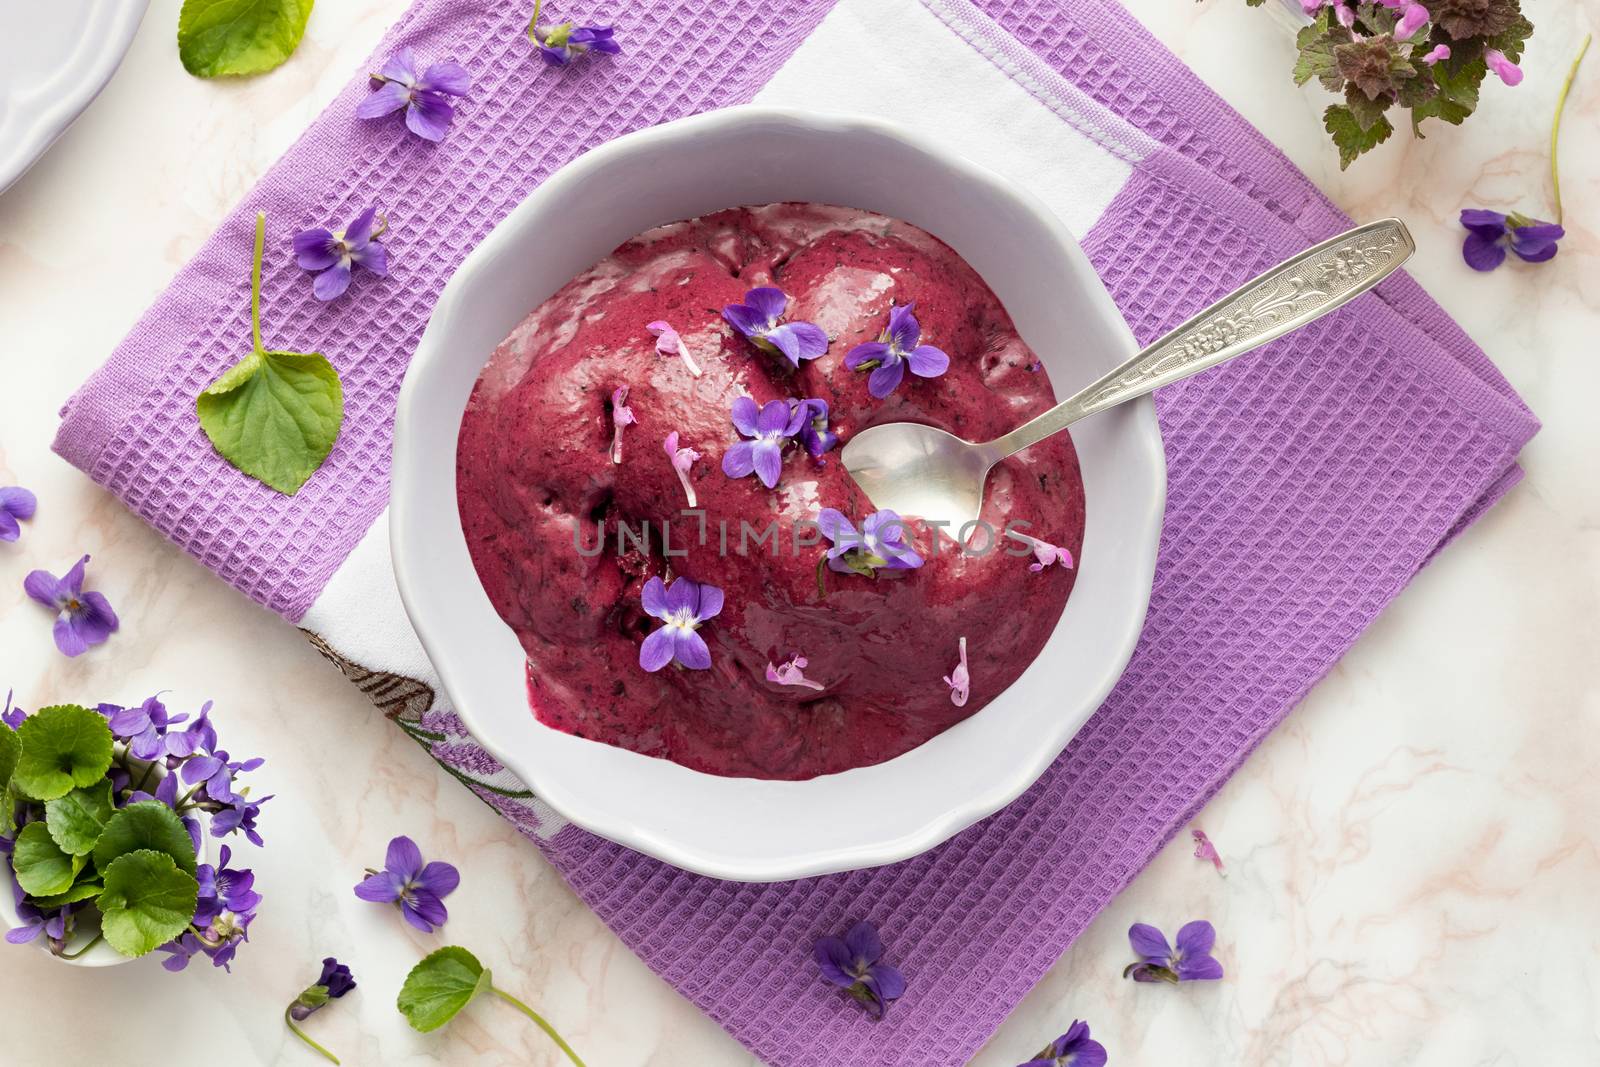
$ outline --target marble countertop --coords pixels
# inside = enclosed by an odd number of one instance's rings
[[[1419,241],[1412,271],[1484,347],[1546,424],[1522,456],[1527,479],[1431,565],[1199,816],[1229,865],[1226,880],[1192,857],[1187,833],[1174,841],[1092,925],[976,1058],[985,1067],[1014,1065],[1082,1017],[1119,1064],[1252,1065],[1595,1063],[1600,1047],[1600,531],[1597,315],[1600,311],[1600,56],[1592,56],[1569,105],[1562,153],[1568,236],[1556,261],[1478,276],[1461,264],[1456,213],[1465,205],[1548,213],[1548,116],[1577,40],[1600,23],[1596,0],[1524,0],[1537,29],[1518,90],[1493,86],[1468,125],[1417,141],[1405,132],[1343,174],[1319,124],[1324,94],[1288,84],[1292,42],[1276,20],[1235,0],[1126,0],[1133,11],[1356,218],[1403,215]],[[0,678],[27,708],[66,699],[134,701],[163,688],[180,710],[209,699],[231,750],[264,756],[266,850],[249,852],[265,902],[231,976],[201,965],[171,976],[148,961],[97,971],[64,967],[41,952],[0,946],[7,1065],[87,1063],[111,1054],[135,1063],[319,1063],[285,1032],[279,1013],[331,953],[355,965],[359,990],[312,1021],[316,1035],[354,1064],[564,1063],[544,1036],[501,1003],[476,1004],[445,1034],[412,1034],[392,1005],[406,968],[436,944],[349,892],[396,832],[465,868],[447,937],[475,949],[505,986],[545,1012],[593,1065],[742,1065],[752,1057],[633,957],[514,830],[443,774],[287,625],[226,587],[48,451],[59,404],[100,361],[227,211],[335,93],[407,0],[322,0],[298,55],[272,76],[228,85],[184,75],[172,44],[179,0],[155,0],[121,72],[77,124],[0,203],[0,481],[34,488],[42,505],[18,545],[0,545]],[[54,652],[47,618],[22,597],[20,577],[35,565],[59,570],[83,551],[123,620],[110,645],[72,661]],[[1121,981],[1130,922],[1172,927],[1197,916],[1215,921],[1226,981],[1174,991]]]

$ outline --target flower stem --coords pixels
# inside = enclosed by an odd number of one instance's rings
[[[103,939],[103,933],[98,933],[79,949],[71,953],[62,953],[60,958],[69,960],[78,958],[92,948]]]
[[[155,768],[155,761],[151,760],[147,765],[138,783],[134,788],[135,792],[143,791],[149,780]]]
[[[1555,222],[1560,225],[1563,220],[1563,211],[1560,187],[1558,159],[1558,150],[1560,127],[1565,104],[1581,63],[1591,43],[1592,35],[1586,35],[1577,56],[1574,60],[1559,95],[1552,127],[1550,152],[1552,181],[1555,206]]]
[[[488,990],[510,1003],[529,1017],[562,1049],[577,1067],[584,1067],[583,1061],[577,1054],[545,1019],[519,999],[491,984]]]
[[[329,1050],[311,1038],[296,1024],[290,1013],[293,1004],[284,1011],[284,1021],[291,1031],[305,1043],[334,1064],[340,1064],[340,1059]]]
[[[265,224],[265,216],[263,212],[258,212],[255,233],[252,272],[251,305],[252,334],[255,351],[259,353],[264,351],[260,321],[261,274],[264,248]]]
[[[206,783],[202,781],[189,789],[182,797],[178,799],[174,806],[175,810],[181,813],[185,810],[184,806]]]

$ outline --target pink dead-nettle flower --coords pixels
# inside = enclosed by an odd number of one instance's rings
[[[1029,565],[1029,570],[1037,573],[1054,564],[1058,564],[1069,569],[1074,568],[1075,563],[1071,552],[1063,547],[1013,531],[1009,536],[1027,543],[1032,549],[1036,561]]]
[[[796,654],[779,666],[775,666],[769,661],[766,668],[766,679],[779,685],[800,686],[816,690],[823,690],[826,686],[805,676],[803,670],[808,664],[808,660],[803,656]]]
[[[1488,67],[1496,73],[1506,85],[1514,87],[1522,81],[1524,76],[1522,70],[1499,50],[1491,48],[1484,51],[1483,58]]]
[[[687,346],[677,331],[663,319],[647,324],[647,329],[656,336],[656,351],[664,356],[680,356],[687,368],[694,376],[699,377],[702,373],[701,369],[691,356]]]
[[[672,464],[685,491],[688,508],[697,508],[697,500],[694,488],[689,479],[689,472],[693,463],[701,457],[701,453],[689,447],[679,447],[679,431],[673,431],[664,439],[664,449]]]
[[[1421,62],[1429,66],[1451,57],[1451,50],[1449,46],[1441,43],[1436,46],[1421,58]]]
[[[970,691],[970,678],[968,666],[966,636],[959,638],[959,662],[950,675],[944,676],[943,680],[951,689],[950,698],[953,705],[961,707],[967,703]]]
[[[632,409],[625,404],[631,387],[625,384],[616,389],[612,395],[612,417],[614,429],[613,440],[610,451],[610,456],[613,463],[619,465],[622,461],[622,437],[624,427],[637,422]]]

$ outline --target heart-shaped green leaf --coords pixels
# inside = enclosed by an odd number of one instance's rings
[[[96,868],[104,874],[120,856],[142,850],[156,851],[168,855],[179,869],[191,875],[196,871],[196,856],[193,842],[178,815],[160,801],[150,800],[133,803],[116,812],[107,822],[93,850]]]
[[[98,896],[104,887],[98,877],[74,883],[66,892],[35,898],[31,902],[40,909],[50,909]]]
[[[197,904],[198,886],[195,878],[177,867],[170,855],[148,850],[140,850],[121,855],[103,870],[105,886],[97,901],[102,918],[102,930],[108,943],[125,956],[138,957],[179,936],[189,925]]]
[[[51,836],[62,850],[73,855],[86,855],[92,851],[104,828],[114,811],[111,782],[104,778],[92,785],[78,788],[46,804],[46,824]]]
[[[85,863],[84,857],[67,854],[56,844],[43,823],[35,822],[24,826],[15,841],[12,857],[12,863],[18,885],[28,894],[34,896],[45,896],[66,892]]]
[[[3,793],[9,784],[20,752],[20,743],[15,733],[10,727],[0,722],[0,793]]]
[[[11,781],[19,791],[37,800],[48,801],[63,796],[76,787],[88,786],[101,779],[111,765],[113,739],[106,719],[95,711],[76,705],[60,705],[41,709],[23,721],[16,734],[21,747]]]
[[[490,986],[490,974],[469,951],[458,946],[447,946],[431,953],[413,967],[407,976],[397,999],[397,1007],[416,1031],[429,1032],[446,1024],[475,997]]]
[[[219,453],[237,468],[280,492],[293,495],[327,458],[337,437],[343,418],[343,391],[337,372],[321,353],[253,352],[199,396],[196,407],[201,426]]]
[[[315,0],[185,0],[180,12],[177,38],[180,58],[186,70],[199,77],[258,74],[276,68],[294,52],[301,40]]]

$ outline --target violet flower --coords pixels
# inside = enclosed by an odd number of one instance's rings
[[[188,751],[168,753],[167,727],[188,720],[187,714],[170,716],[157,694],[134,708],[118,708],[109,718],[109,727],[114,736],[127,742],[129,752],[137,758],[148,761],[169,754],[188,755]],[[188,747],[180,739],[177,747],[181,749]]]
[[[904,995],[907,983],[899,969],[880,961],[885,951],[877,930],[869,921],[855,923],[843,937],[823,936],[814,943],[814,956],[825,981],[842,988],[865,1008],[874,1021],[882,1020],[889,1003]]]
[[[720,588],[681,577],[676,578],[668,588],[659,577],[652,577],[643,587],[641,601],[645,613],[662,621],[663,625],[650,633],[640,646],[639,665],[643,670],[654,673],[673,661],[686,668],[702,670],[711,667],[710,651],[703,638],[696,632],[700,626],[720,613],[724,603],[724,593]]]
[[[264,759],[259,757],[241,761],[231,761],[228,751],[219,749],[211,753],[195,755],[183,763],[181,772],[184,782],[192,785],[202,782],[202,791],[207,798],[220,804],[228,805],[243,799],[231,789],[235,774],[256,770],[264,764]]]
[[[936,377],[945,373],[949,365],[949,356],[937,347],[919,344],[921,335],[920,326],[913,313],[915,302],[891,307],[887,326],[881,334],[879,340],[858,345],[845,356],[844,365],[851,370],[871,370],[868,380],[868,392],[877,399],[886,398],[898,387],[907,368],[915,375],[926,378]]]
[[[1554,257],[1558,252],[1557,242],[1566,235],[1563,227],[1555,223],[1546,222],[1515,213],[1508,215],[1486,209],[1466,209],[1461,212],[1460,222],[1469,231],[1463,246],[1463,257],[1468,266],[1480,272],[1493,271],[1505,261],[1507,248],[1526,262],[1544,262]]]
[[[1032,572],[1040,572],[1052,565],[1059,565],[1070,570],[1075,567],[1073,555],[1068,549],[1012,530],[1010,536],[1029,545],[1036,560],[1027,568]]]
[[[769,661],[766,667],[765,677],[768,681],[785,686],[798,686],[820,691],[825,689],[825,685],[808,678],[804,675],[804,669],[808,664],[808,659],[796,653],[782,664],[775,666]]]
[[[1498,49],[1490,48],[1484,51],[1483,58],[1488,67],[1508,86],[1513,87],[1519,84],[1523,79],[1524,75],[1521,69]]]
[[[1215,940],[1215,930],[1209,922],[1201,920],[1185,924],[1177,933],[1175,950],[1157,928],[1137,922],[1129,930],[1130,945],[1141,960],[1125,968],[1123,976],[1142,982],[1167,982],[1175,984],[1186,981],[1215,980],[1223,977],[1222,966],[1211,954]]]
[[[690,509],[697,507],[697,497],[693,486],[689,478],[689,472],[694,462],[701,458],[701,453],[689,447],[679,447],[679,433],[674,429],[664,440],[664,448],[686,494],[687,504]]]
[[[192,929],[186,931],[177,938],[162,945],[158,946],[158,950],[170,954],[161,963],[162,967],[170,972],[178,972],[184,970],[192,957],[202,952],[203,948]]]
[[[0,721],[13,730],[19,729],[27,714],[19,707],[12,707],[13,690],[8,689],[4,709],[0,711]]]
[[[27,575],[23,584],[29,596],[58,613],[54,626],[54,639],[59,651],[70,657],[78,656],[94,645],[102,644],[119,626],[118,618],[105,597],[100,592],[83,592],[85,566],[91,557],[86,554],[59,580],[44,570],[36,570]]]
[[[723,456],[722,469],[729,478],[742,478],[754,472],[763,485],[769,489],[775,487],[781,472],[783,447],[804,427],[810,407],[792,406],[788,400],[775,399],[758,408],[756,402],[748,396],[740,396],[733,401],[730,411],[732,424],[742,435],[753,440],[737,442]]]
[[[240,794],[227,806],[213,814],[211,821],[212,837],[222,837],[237,831],[242,833],[255,846],[262,847],[264,842],[256,828],[256,820],[259,815],[261,805],[272,799],[272,794],[253,801]]]
[[[801,361],[818,358],[826,352],[829,342],[826,333],[813,323],[800,321],[779,324],[790,298],[779,289],[772,287],[757,287],[745,293],[744,303],[725,306],[722,313],[724,318],[755,345],[767,352],[784,356],[796,368]]]
[[[47,913],[28,901],[20,885],[13,880],[12,887],[18,916],[24,925],[7,930],[5,940],[11,944],[23,944],[32,942],[43,933],[54,947],[63,944],[66,938],[66,908],[53,909]]]
[[[542,0],[537,1],[527,29],[528,39],[538,46],[541,56],[549,66],[567,66],[573,58],[592,52],[617,55],[621,50],[613,38],[613,29],[609,26],[577,26],[571,21],[545,29],[539,27],[538,22],[542,7]]]
[[[195,935],[201,947],[201,951],[211,959],[214,967],[219,967],[231,972],[231,961],[235,956],[240,942],[248,941],[248,928],[255,917],[254,912],[240,913],[223,910]]]
[[[664,356],[679,356],[694,377],[701,376],[702,370],[692,357],[680,334],[668,323],[662,319],[647,324],[646,328],[657,338],[655,347],[658,353]]]
[[[797,436],[798,441],[812,457],[819,458],[838,444],[838,435],[829,428],[829,406],[825,400],[818,398],[807,398],[795,402],[797,409],[805,411],[805,419]]]
[[[951,673],[941,678],[950,689],[950,699],[953,706],[962,707],[967,703],[970,693],[970,676],[967,655],[966,636],[961,636],[958,643],[958,663]]]
[[[841,573],[854,573],[874,578],[879,567],[893,570],[914,569],[923,566],[923,558],[905,541],[905,524],[895,511],[885,509],[867,516],[859,532],[842,513],[831,507],[819,510],[817,522],[819,529],[832,543],[825,556],[828,568]]]
[[[1107,1062],[1107,1053],[1103,1045],[1091,1038],[1088,1023],[1075,1019],[1067,1031],[1044,1048],[1033,1058],[1018,1067],[1103,1067]]]
[[[296,1021],[304,1021],[331,1000],[341,998],[357,986],[349,968],[332,957],[323,958],[320,977],[296,998],[289,1008],[289,1014]]]
[[[225,910],[240,914],[252,913],[263,898],[252,889],[254,877],[252,870],[227,868],[231,855],[230,847],[223,845],[220,851],[220,858],[216,865],[202,863],[197,866],[196,877],[199,887],[194,923],[202,926],[207,925]]]
[[[612,405],[613,439],[610,451],[610,458],[614,464],[620,464],[622,460],[622,435],[625,426],[635,424],[637,420],[631,408],[625,405],[631,386],[624,384],[613,391],[611,401]]]
[[[36,512],[37,498],[31,491],[20,487],[0,487],[0,541],[15,542],[20,538],[19,521],[30,520]]]
[[[313,228],[296,233],[291,241],[297,264],[303,269],[314,273],[312,287],[314,296],[321,301],[331,301],[344,293],[350,284],[353,267],[358,265],[380,277],[387,277],[386,247],[377,242],[388,226],[385,218],[374,227],[375,220],[379,218],[376,208],[366,208],[343,230],[332,231],[326,228]]]
[[[402,48],[381,67],[379,72],[369,77],[376,91],[357,106],[355,113],[361,119],[382,118],[404,107],[407,128],[419,137],[437,143],[444,139],[453,117],[452,98],[464,96],[470,89],[470,74],[458,63],[449,61],[432,64],[418,77],[415,53],[409,48]]]
[[[402,835],[392,839],[388,846],[384,872],[367,868],[368,877],[354,888],[355,895],[365,901],[397,904],[407,922],[423,932],[430,932],[447,921],[448,914],[442,899],[457,888],[460,874],[453,865],[438,860],[424,865],[418,846],[408,837]]]

